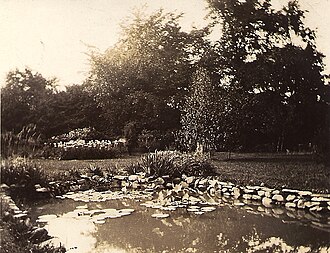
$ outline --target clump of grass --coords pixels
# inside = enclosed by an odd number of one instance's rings
[[[178,151],[156,151],[156,152],[147,154],[141,158],[139,162],[133,164],[127,167],[126,171],[131,174],[133,173],[144,172],[148,175],[158,177],[167,175],[173,178],[182,176],[184,174],[188,176],[206,176],[215,174],[215,170],[208,161],[207,156],[177,152]]]
[[[37,152],[41,145],[41,136],[36,129],[36,125],[30,124],[23,127],[21,131],[17,134],[10,132],[6,132],[1,134],[1,157],[6,158],[16,155],[26,157],[30,157],[34,156]]]
[[[35,197],[36,185],[39,187],[45,187],[48,185],[49,179],[48,175],[40,168],[35,166],[33,163],[26,159],[21,157],[17,157],[2,161],[1,166],[1,182],[10,186],[10,192],[13,198],[24,198],[29,199]]]

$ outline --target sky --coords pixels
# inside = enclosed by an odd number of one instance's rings
[[[204,18],[208,13],[206,0],[55,0],[0,0],[0,83],[3,87],[8,72],[17,68],[21,70],[27,67],[42,74],[46,78],[56,77],[60,86],[82,83],[88,74],[89,66],[87,53],[91,45],[102,52],[113,45],[119,39],[120,22],[129,16],[135,7],[146,5],[146,11],[150,13],[160,8],[178,13],[184,13],[181,23],[183,30],[189,31],[192,26],[201,27],[208,23]],[[317,49],[326,55],[326,73],[330,73],[330,19],[328,15],[330,11],[330,0],[299,0],[301,7],[309,11],[306,15],[306,24],[317,31]],[[274,0],[277,6],[285,4],[288,0]]]

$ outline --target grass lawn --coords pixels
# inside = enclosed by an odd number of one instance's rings
[[[107,169],[118,168],[118,172],[119,171],[126,166],[136,162],[140,159],[141,155],[135,155],[131,156],[128,156],[120,158],[111,159],[89,160],[60,160],[38,159],[33,159],[33,162],[38,166],[42,168],[46,171],[55,172],[63,172],[68,171],[71,169],[78,169],[76,170],[90,168],[91,166],[100,168],[105,170]]]
[[[217,169],[220,179],[224,181],[228,181],[242,185],[258,185],[263,184],[268,187],[279,188],[283,187],[296,189],[309,190],[321,193],[330,193],[330,169],[323,164],[315,161],[312,155],[306,154],[260,154],[255,153],[241,154],[235,153],[231,155],[231,159],[227,160],[227,153],[215,153],[212,157],[211,162]],[[99,160],[45,160],[41,159],[33,160],[36,164],[47,171],[55,172],[66,171],[70,169],[85,169],[91,166],[99,167],[105,170],[114,167],[119,171],[124,167],[138,161],[142,154],[113,159]]]
[[[263,183],[266,186],[276,188],[289,188],[307,190],[322,193],[330,193],[330,168],[321,163],[316,162],[311,154],[255,154],[233,154],[230,160],[226,160],[226,153],[216,153],[212,158],[212,164],[216,167],[221,179],[225,181],[230,181],[234,183],[245,185],[259,185]]]

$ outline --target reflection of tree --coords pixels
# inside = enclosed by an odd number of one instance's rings
[[[243,209],[238,208],[231,206],[219,206],[215,211],[199,215],[187,212],[185,208],[179,208],[175,211],[169,212],[140,206],[140,202],[133,200],[126,199],[124,200],[115,200],[103,202],[93,202],[87,204],[89,210],[112,208],[116,209],[129,208],[136,209],[133,214],[119,218],[113,219],[107,219],[105,224],[97,225],[97,230],[87,236],[91,235],[97,240],[95,246],[101,250],[108,246],[115,249],[136,252],[183,252],[189,248],[198,252],[212,252],[216,251],[227,252],[253,252],[254,247],[266,247],[267,244],[272,249],[279,250],[278,247],[289,245],[294,249],[298,249],[303,245],[315,245],[309,247],[313,250],[318,249],[322,245],[327,245],[327,242],[329,233],[308,227],[295,224],[284,224],[280,219],[272,217],[267,217],[260,214],[252,214]],[[52,204],[46,205],[45,212],[59,214],[63,214],[63,209],[70,213],[74,208],[82,203],[69,200],[56,205]],[[151,217],[151,215],[158,212],[170,213],[170,217],[165,219],[156,219]],[[276,247],[270,243],[274,241],[279,243]],[[276,241],[270,238],[278,238]]]

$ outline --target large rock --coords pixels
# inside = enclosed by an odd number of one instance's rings
[[[138,175],[130,175],[129,177],[128,175],[128,180],[131,181],[136,181],[140,178],[139,177]]]
[[[35,228],[33,229],[29,232],[30,236],[29,235],[29,240],[34,243],[39,242],[46,241],[44,240],[48,239],[48,231],[44,228]]]
[[[283,202],[284,201],[284,197],[283,196],[279,194],[275,194],[272,198],[272,200],[276,201],[277,202]]]
[[[268,198],[269,197],[266,197],[262,198],[262,204],[266,207],[272,207],[272,201],[273,203],[272,199]]]
[[[296,195],[290,194],[286,197],[286,201],[291,202],[296,198]]]
[[[296,204],[291,202],[287,202],[285,205],[286,208],[296,208]]]
[[[235,199],[238,199],[241,195],[241,191],[238,187],[234,187],[233,190],[233,195]]]

